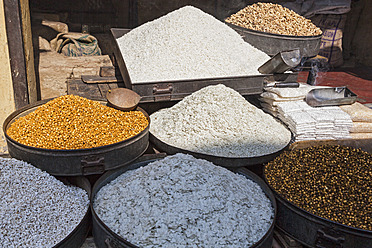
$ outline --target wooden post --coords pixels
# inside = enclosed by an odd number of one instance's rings
[[[29,103],[29,98],[25,62],[21,20],[19,4],[18,0],[3,0],[4,4],[6,27],[6,32],[8,43],[10,60],[11,70],[13,85],[15,105],[17,109],[26,105]]]
[[[0,97],[1,101],[0,110],[0,123],[2,124],[8,115],[14,111],[32,102],[37,101],[40,90],[38,91],[35,73],[30,16],[29,4],[28,0],[0,0]],[[0,132],[0,155],[7,152],[5,139],[2,129]]]
[[[24,49],[25,63],[27,79],[29,99],[30,104],[37,101],[41,99],[40,88],[37,82],[35,72],[34,54],[32,34],[31,25],[30,11],[29,6],[29,0],[20,0],[21,17],[22,23],[22,31],[24,45]]]
[[[30,14],[28,0],[3,0],[6,31],[6,36],[7,36],[10,60],[11,70],[13,85],[15,106],[17,109],[37,100],[37,84],[35,74],[31,27]]]
[[[0,0],[0,100],[1,104],[0,105],[0,120],[1,126],[4,121],[9,114],[15,110],[14,97],[13,91],[12,76],[9,56],[9,52],[7,38],[6,34],[5,21],[3,0]],[[1,127],[0,134],[0,154],[5,154],[7,151],[5,138]]]

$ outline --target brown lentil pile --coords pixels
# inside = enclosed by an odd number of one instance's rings
[[[123,112],[103,105],[96,101],[73,95],[66,95],[54,99],[42,105],[29,114],[16,120],[7,130],[9,137],[20,143],[28,146],[49,149],[80,149],[97,147],[116,143],[127,139],[138,134],[146,128],[149,124],[147,118],[142,112],[138,111]]]
[[[315,36],[323,34],[320,28],[319,28],[308,19],[285,7],[278,4],[268,3],[261,3],[259,2],[248,6],[227,18],[225,21],[232,24],[249,29],[264,32],[283,35],[298,36]]]
[[[299,150],[288,151],[283,153],[265,166],[264,172],[267,181],[277,193],[299,207],[315,215],[349,226],[367,230],[372,230],[372,155],[359,149],[341,146],[334,146],[326,145],[324,146],[312,147]]]

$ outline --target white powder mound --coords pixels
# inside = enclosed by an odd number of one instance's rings
[[[181,101],[172,107],[155,112],[151,116],[150,133],[162,141],[170,145],[187,150],[216,156],[229,157],[249,157],[265,155],[276,152],[282,149],[290,142],[291,136],[291,132],[283,125],[270,115],[264,112],[250,103],[236,91],[221,84],[206,87],[186,97]]]
[[[67,237],[82,220],[88,209],[89,205],[89,201],[87,192],[80,188],[73,186],[68,186],[47,173],[25,162],[13,159],[0,158],[0,243],[0,247],[53,247]]]
[[[100,219],[113,231],[133,244],[144,248],[151,247],[249,247],[263,237],[269,229],[274,217],[274,211],[270,201],[258,184],[239,174],[234,173],[205,160],[196,159],[190,155],[177,154],[154,162],[138,169],[126,172],[100,189],[94,200],[93,206]]]
[[[132,30],[123,36],[117,39],[118,44],[128,70],[132,83],[189,79],[255,75],[259,75],[258,67],[265,63],[270,57],[244,41],[240,35],[227,25],[210,15],[192,6],[186,6],[150,22],[144,24]]]

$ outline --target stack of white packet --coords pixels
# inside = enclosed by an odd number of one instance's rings
[[[312,89],[320,87],[318,86],[312,86],[301,83],[299,88],[277,88],[269,87],[265,88],[265,92],[261,94],[260,100],[263,110],[277,117],[285,123],[294,135],[294,141],[324,139],[338,139],[351,138],[350,134],[350,130],[352,126],[352,121],[349,115],[336,106],[328,107],[311,107],[304,101],[306,94]]]

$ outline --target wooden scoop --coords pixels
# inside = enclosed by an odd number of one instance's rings
[[[112,90],[109,90],[106,95],[106,96],[109,106],[111,106],[117,109],[124,111],[130,111],[136,108],[139,102],[141,97],[135,92],[129,89],[123,88],[116,88]]]

